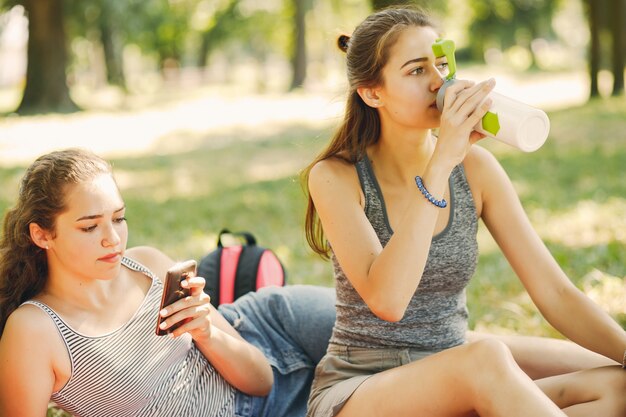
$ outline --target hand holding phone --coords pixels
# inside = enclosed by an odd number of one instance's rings
[[[195,276],[197,265],[196,261],[192,260],[188,260],[176,264],[167,271],[164,284],[164,288],[160,305],[155,334],[159,336],[166,335],[184,323],[183,322],[177,323],[165,330],[161,329],[160,324],[166,319],[160,316],[160,311],[165,307],[177,301],[190,295],[190,289],[182,287],[181,282],[186,279]]]

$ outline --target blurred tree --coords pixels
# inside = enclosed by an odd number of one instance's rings
[[[123,67],[123,40],[120,26],[124,20],[123,12],[119,7],[127,2],[121,1],[98,0],[100,11],[98,19],[98,26],[100,39],[103,49],[108,83],[126,88]]]
[[[590,98],[595,98],[600,96],[598,85],[598,75],[600,67],[601,49],[600,39],[601,19],[601,7],[600,0],[586,0],[586,7],[589,23],[590,36],[589,57],[590,94]]]
[[[85,38],[90,42],[101,46],[104,60],[104,70],[107,83],[126,89],[123,58],[123,49],[127,39],[129,19],[124,18],[130,15],[137,15],[140,10],[132,10],[137,8],[134,0],[128,0],[111,2],[106,0],[83,0],[79,2],[67,2],[65,12],[68,30],[67,35],[70,39]]]
[[[292,42],[293,47],[290,53],[291,57],[292,73],[292,78],[290,90],[303,86],[306,78],[307,56],[306,31],[306,17],[307,11],[312,7],[311,0],[290,0],[293,8],[293,38],[296,42]]]
[[[29,30],[27,53],[27,65],[26,84],[22,100],[17,109],[17,113],[26,114],[49,112],[72,112],[78,110],[78,106],[71,99],[67,83],[66,72],[68,58],[65,29],[64,4],[63,0],[17,0],[13,2],[4,2],[8,4],[20,4],[24,7],[29,23]]]
[[[626,21],[624,0],[585,0],[585,6],[590,32],[589,61],[588,67],[590,80],[590,88],[589,99],[600,97],[598,76],[601,69],[609,67],[608,63],[609,57],[611,61],[610,67],[613,75],[613,82],[612,95],[616,96],[624,93],[625,43],[626,32],[622,29]]]
[[[237,21],[241,21],[242,17],[239,11],[238,7],[240,0],[230,0],[222,7],[215,11],[206,24],[204,28],[200,33],[201,40],[197,60],[197,67],[204,67],[207,63],[209,55],[220,43],[224,42],[236,32],[236,25]]]
[[[141,1],[135,0],[124,0],[130,6],[119,11],[127,16],[123,16],[127,42],[136,44],[144,53],[154,56],[160,69],[175,68],[180,66],[184,57],[185,43],[191,32],[190,19],[196,6],[197,0],[145,0]],[[123,17],[119,16],[116,20],[121,21]],[[107,3],[107,0],[100,0]]]
[[[612,93],[613,97],[624,93],[624,77],[626,41],[624,39],[626,32],[622,29],[626,23],[625,6],[624,4],[626,0],[611,0],[610,11],[611,19],[610,23],[612,38],[612,70],[614,78]]]
[[[474,18],[469,28],[469,34],[471,41],[471,55],[473,59],[481,61],[484,59],[484,54],[489,45],[493,45],[501,50],[505,50],[515,45],[522,46],[531,52],[531,67],[536,64],[534,55],[532,53],[531,42],[540,37],[553,37],[552,20],[560,0],[514,0],[510,1],[492,0],[473,0],[469,3],[474,13]]]

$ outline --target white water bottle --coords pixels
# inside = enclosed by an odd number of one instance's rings
[[[493,91],[487,96],[493,101],[487,114],[477,124],[473,129],[485,135],[513,146],[525,152],[531,152],[540,148],[545,142],[549,133],[550,123],[546,113],[541,110],[500,94]],[[437,106],[440,112],[443,108],[445,89],[454,83],[456,79],[450,79],[440,88],[437,98]]]
[[[474,129],[485,135],[513,146],[525,152],[531,152],[540,148],[545,142],[548,136],[550,128],[550,123],[546,113],[541,110],[500,94],[493,91],[487,96],[493,101],[487,114],[477,124]],[[437,96],[437,107],[442,112],[444,102],[445,90],[455,82],[456,68],[454,53],[454,44],[451,40],[439,39],[432,46],[433,52],[437,58],[445,56],[448,62],[449,73]]]

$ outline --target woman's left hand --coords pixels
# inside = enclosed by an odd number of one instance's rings
[[[194,340],[209,340],[211,337],[212,321],[210,316],[211,310],[210,297],[203,291],[205,284],[205,279],[201,277],[193,277],[185,279],[181,283],[182,287],[190,289],[190,295],[175,302],[165,307],[159,314],[166,319],[162,328],[166,329],[177,323],[181,322],[181,325],[169,334],[170,337],[177,337],[185,333],[189,333]]]

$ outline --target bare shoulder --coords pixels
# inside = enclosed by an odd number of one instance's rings
[[[312,167],[310,174],[310,178],[331,180],[339,177],[340,178],[346,175],[349,175],[354,172],[354,164],[351,163],[339,157],[331,157],[318,162]]]
[[[312,197],[319,197],[322,195],[338,195],[345,196],[354,195],[359,196],[354,191],[360,190],[357,173],[353,164],[341,158],[333,157],[317,162],[312,168],[309,175],[309,187]]]
[[[50,317],[40,308],[33,305],[27,304],[21,306],[10,314],[6,323],[4,336],[12,335],[13,337],[20,338],[25,336],[29,338],[37,338],[37,340],[48,340],[48,336],[56,336],[56,329]]]
[[[0,380],[12,383],[0,385],[0,414],[7,415],[41,415],[46,408],[51,394],[54,390],[60,389],[68,379],[71,372],[71,366],[67,350],[53,322],[44,311],[34,305],[23,305],[13,312],[7,320],[0,342]],[[24,397],[29,400],[24,402]]]
[[[148,246],[138,246],[126,250],[126,256],[138,262],[160,277],[164,277],[165,271],[173,265],[174,261],[168,256],[156,248]]]
[[[143,264],[153,262],[154,260],[165,259],[171,259],[158,249],[150,246],[135,246],[137,247],[130,248],[126,250],[125,255]]]
[[[19,358],[28,358],[37,357],[40,362],[53,366],[66,360],[66,350],[53,321],[41,308],[29,304],[21,306],[9,315],[0,342],[0,356],[7,355],[12,358],[12,363],[19,367],[20,363]]]
[[[467,155],[464,161],[464,169],[469,172],[469,175],[474,174],[487,174],[492,173],[494,169],[500,165],[496,158],[489,150],[477,145],[473,145],[470,151]]]
[[[506,177],[506,173],[496,158],[489,150],[477,145],[473,145],[470,151],[464,159],[463,164],[467,180],[469,184],[479,215],[482,211],[482,204],[490,190],[493,189],[494,181],[498,182]]]

